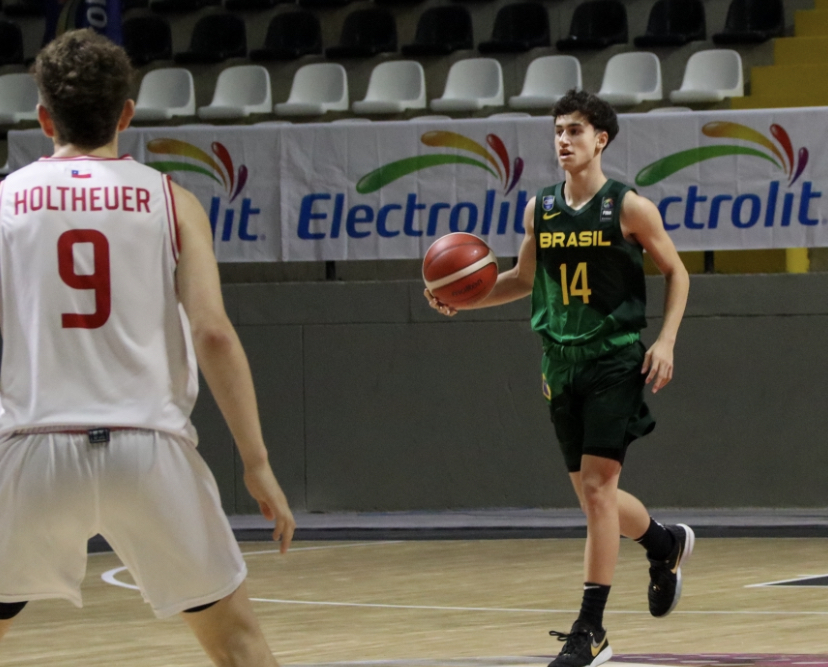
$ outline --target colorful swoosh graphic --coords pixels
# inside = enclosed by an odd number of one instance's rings
[[[792,185],[801,175],[809,161],[809,150],[804,147],[800,148],[795,159],[792,142],[787,132],[782,126],[775,124],[770,125],[770,133],[776,143],[755,129],[738,123],[721,121],[706,123],[702,128],[703,135],[713,138],[733,139],[750,142],[769,152],[738,144],[712,145],[690,149],[669,155],[654,162],[640,170],[634,179],[638,186],[652,185],[689,166],[714,158],[732,155],[746,155],[768,160],[788,176],[788,186]]]
[[[500,180],[507,195],[514,188],[522,175],[524,164],[523,159],[517,156],[511,164],[509,153],[499,136],[492,134],[487,135],[487,148],[476,141],[458,133],[447,131],[430,131],[422,135],[420,139],[423,144],[430,147],[459,149],[473,155],[443,153],[414,156],[385,164],[363,176],[356,184],[356,190],[361,194],[372,193],[405,176],[420,170],[437,166],[451,164],[461,164],[474,166],[482,169]]]
[[[147,150],[152,153],[188,158],[202,164],[172,160],[166,160],[147,162],[147,166],[151,166],[164,173],[176,171],[182,171],[198,173],[209,177],[222,185],[226,189],[231,202],[238,196],[245,185],[248,177],[248,168],[244,165],[240,165],[236,173],[233,161],[226,147],[219,142],[212,142],[211,149],[218,161],[202,149],[190,143],[171,138],[160,138],[151,140],[147,144]]]

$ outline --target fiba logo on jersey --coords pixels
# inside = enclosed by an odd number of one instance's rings
[[[260,214],[261,210],[253,206],[252,200],[247,197],[242,197],[238,208],[229,205],[234,203],[242,192],[247,183],[249,173],[245,164],[240,165],[236,168],[230,153],[224,144],[216,141],[211,144],[212,155],[192,144],[181,140],[170,138],[159,138],[148,141],[146,149],[153,154],[172,156],[173,159],[146,162],[146,165],[165,173],[177,171],[199,174],[211,179],[225,190],[226,197],[215,195],[211,197],[208,212],[214,238],[226,242],[236,239],[249,243],[265,237],[250,231],[252,217]]]

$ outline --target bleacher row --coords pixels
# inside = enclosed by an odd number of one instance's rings
[[[225,68],[219,75],[211,104],[196,109],[194,78],[186,68],[161,68],[150,71],[143,77],[136,104],[136,121],[159,121],[197,114],[202,120],[241,119],[251,115],[275,113],[279,116],[320,116],[329,111],[346,111],[350,108],[357,114],[398,114],[408,110],[427,109],[425,71],[417,61],[396,60],[376,65],[372,71],[365,99],[350,103],[347,73],[342,65],[334,63],[315,63],[302,66],[296,72],[288,101],[274,105],[269,72],[261,65],[242,65]],[[444,94],[427,105],[435,112],[462,112],[504,106],[504,83],[501,64],[493,58],[469,58],[456,61],[449,71]],[[669,94],[671,101],[693,103],[718,101],[743,94],[742,63],[738,52],[727,48],[696,52],[688,61],[682,88]],[[614,55],[607,63],[602,87],[598,95],[614,105],[631,106],[646,100],[661,100],[663,96],[660,62],[656,55],[648,52],[632,52]],[[508,106],[513,110],[548,109],[570,88],[582,88],[581,63],[571,55],[539,57],[531,62],[527,70],[521,94],[508,98]],[[36,119],[37,90],[32,77],[25,73],[0,75],[0,125]],[[674,110],[691,110],[685,106]]]
[[[248,50],[245,22],[239,15],[228,12],[203,15],[194,26],[188,50],[174,54],[170,25],[162,15],[150,15],[130,17],[123,24],[124,45],[136,65],[141,66],[157,60],[173,60],[178,64],[219,63],[231,58],[249,58],[253,61],[288,60],[319,53],[330,59],[367,57],[400,51],[403,56],[447,55],[457,50],[474,48],[471,13],[463,5],[445,5],[427,8],[419,17],[414,41],[399,48],[395,18],[387,8],[375,7],[354,10],[344,19],[339,44],[323,47],[320,19],[307,9],[279,13],[271,19],[262,46]],[[494,20],[490,39],[478,43],[477,50],[484,54],[525,52],[533,48],[551,46],[547,8],[539,2],[527,1],[510,3],[500,8]],[[577,6],[573,14],[568,35],[554,44],[559,51],[598,49],[629,41],[626,6],[619,0],[586,0]],[[694,40],[705,40],[707,31],[704,8],[701,0],[657,0],[651,7],[646,32],[633,40],[636,47],[679,46]],[[730,0],[725,26],[711,38],[716,45],[760,42],[784,33],[784,13],[781,0]],[[22,31],[12,21],[0,20],[0,65],[24,63]],[[185,2],[184,7],[194,7],[193,0],[150,0],[150,8]],[[225,0],[225,6],[240,2],[257,2],[261,0]],[[316,2],[342,0],[310,0]]]

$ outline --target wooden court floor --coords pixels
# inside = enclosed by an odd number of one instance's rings
[[[568,630],[579,608],[583,539],[544,540],[317,542],[297,542],[288,554],[280,557],[272,543],[242,543],[249,569],[248,587],[270,645],[283,665],[317,665],[321,663],[368,663],[397,666],[544,665],[561,645],[547,635],[549,629]],[[828,575],[828,539],[710,539],[698,538],[693,558],[684,569],[685,587],[681,604],[669,618],[653,619],[646,610],[647,562],[640,546],[625,540],[605,622],[616,657],[628,663],[675,664],[667,654],[687,657],[683,664],[784,664],[786,655],[800,656],[787,664],[828,665],[828,587],[754,586],[809,575]],[[0,665],[35,666],[201,667],[209,664],[180,619],[156,620],[137,592],[114,554],[90,554],[84,590],[84,608],[79,610],[63,600],[30,603],[0,646]],[[733,659],[717,658],[697,654],[729,654]],[[757,654],[776,654],[775,660]]]

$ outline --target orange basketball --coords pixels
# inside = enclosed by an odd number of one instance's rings
[[[485,241],[472,234],[461,232],[455,232],[442,237],[435,241],[427,251],[423,263],[423,276],[426,286],[434,297],[443,303],[458,309],[470,306],[486,297],[494,287],[498,273],[496,257]]]

